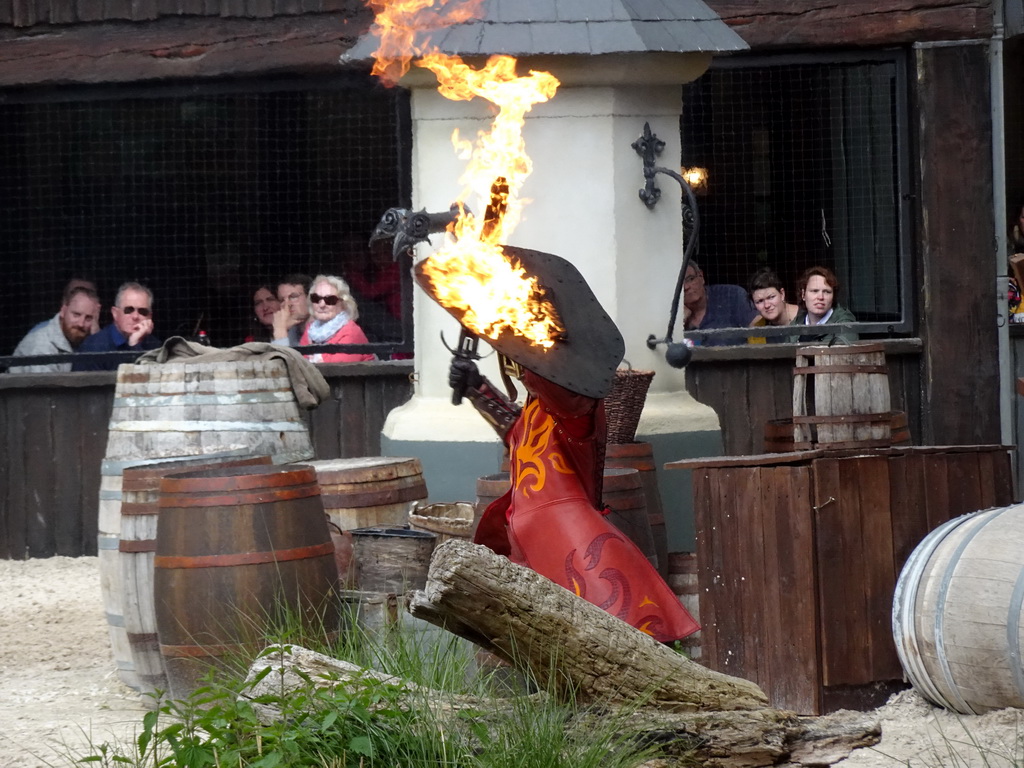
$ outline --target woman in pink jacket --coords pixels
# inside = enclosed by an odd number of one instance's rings
[[[330,275],[318,275],[313,281],[309,295],[310,319],[302,336],[301,344],[368,344],[368,338],[357,324],[358,310],[355,301],[346,282],[338,277]],[[376,359],[374,355],[332,352],[307,355],[309,361],[327,363],[369,361]]]

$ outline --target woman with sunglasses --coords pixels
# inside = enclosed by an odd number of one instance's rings
[[[153,315],[153,295],[149,288],[135,282],[126,282],[119,287],[112,310],[113,323],[85,339],[77,349],[79,353],[92,352],[135,351],[141,353],[161,346],[162,342],[153,335],[154,326]],[[73,363],[72,371],[100,370],[116,370],[124,360],[80,362]]]
[[[368,339],[357,323],[358,309],[346,282],[338,277],[330,275],[318,275],[313,281],[309,296],[310,318],[301,340],[301,345],[318,344],[368,344]],[[353,362],[375,360],[375,355],[333,352],[306,355],[313,362]]]

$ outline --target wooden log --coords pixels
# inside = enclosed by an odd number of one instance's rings
[[[666,768],[701,765],[707,768],[753,768],[784,763],[791,766],[825,766],[847,757],[852,750],[877,744],[882,733],[878,721],[868,714],[844,711],[820,718],[799,716],[780,710],[766,708],[740,711],[673,713],[641,709],[623,719],[621,729],[662,745],[663,753],[653,764]],[[274,646],[264,651],[251,665],[247,679],[250,685],[245,692],[261,721],[269,725],[284,716],[273,703],[297,692],[308,692],[310,685],[318,689],[351,688],[364,685],[367,678],[401,687],[406,706],[426,708],[448,728],[457,728],[466,721],[458,716],[463,711],[494,713],[517,711],[508,700],[451,695],[417,686],[406,680],[359,667],[298,646]],[[539,703],[546,694],[533,694]],[[382,702],[380,706],[393,706],[393,702]],[[584,712],[583,718],[599,716]]]
[[[412,615],[443,627],[478,644],[513,665],[526,669],[544,689],[574,691],[581,699],[636,700],[649,696],[650,706],[669,711],[714,711],[754,709],[767,706],[767,697],[756,684],[703,668],[624,622],[533,571],[518,565],[484,547],[456,539],[440,544],[432,559],[425,590],[413,594],[409,609]]]

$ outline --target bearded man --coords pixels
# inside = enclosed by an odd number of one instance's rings
[[[98,320],[100,311],[100,301],[95,291],[86,287],[77,287],[68,292],[58,313],[47,322],[31,330],[19,343],[13,352],[13,356],[26,356],[68,354],[74,352],[91,333]],[[11,366],[11,373],[67,372],[71,370],[73,364],[69,362],[22,366]]]

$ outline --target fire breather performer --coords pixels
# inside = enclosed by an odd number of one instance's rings
[[[504,246],[505,257],[539,282],[543,296],[556,313],[560,330],[545,347],[505,328],[496,337],[482,336],[498,351],[507,397],[480,374],[474,362],[476,337],[465,327],[449,373],[456,405],[464,395],[493,426],[510,449],[510,491],[487,507],[473,540],[537,572],[664,643],[695,633],[700,628],[637,546],[609,522],[601,500],[606,436],[604,401],[624,352],[623,338],[576,268],[570,262],[551,254]],[[433,299],[462,322],[466,312],[446,306],[421,263],[415,268],[416,280]],[[520,410],[512,378],[522,381],[528,397]]]

